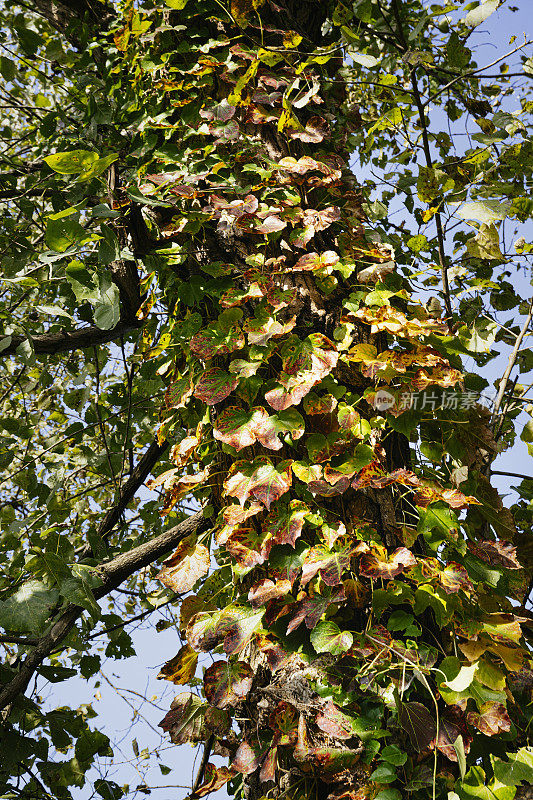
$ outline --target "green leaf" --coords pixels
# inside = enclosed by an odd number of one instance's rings
[[[93,164],[97,161],[99,157],[97,153],[93,151],[83,150],[79,149],[65,152],[60,152],[45,157],[44,160],[49,167],[60,174],[76,174],[84,172],[90,169]]]
[[[109,280],[104,280],[100,286],[99,290],[98,299],[94,307],[94,319],[96,326],[103,330],[109,330],[115,327],[118,323],[120,319],[120,296],[118,287]]]
[[[381,763],[377,767],[370,776],[370,780],[374,781],[378,783],[389,783],[397,779],[397,775],[396,771],[393,765],[389,763]]]
[[[71,247],[80,243],[87,237],[87,233],[76,219],[67,218],[55,219],[47,219],[45,239],[47,246],[52,250],[59,252],[64,252]]]
[[[526,785],[533,785],[533,748],[529,747],[523,747],[516,753],[508,753],[508,761],[504,761],[499,758],[493,757],[494,778],[506,786],[515,786],[525,781]]]
[[[41,633],[49,615],[59,599],[59,593],[57,589],[48,587],[39,580],[30,580],[25,583],[10,597],[4,601],[0,601],[0,626],[8,631],[15,632]]]
[[[341,631],[337,625],[333,622],[325,621],[317,625],[313,630],[310,636],[311,642],[316,652],[319,653],[327,652],[333,655],[340,655],[349,650],[353,643],[353,635],[348,631]]]

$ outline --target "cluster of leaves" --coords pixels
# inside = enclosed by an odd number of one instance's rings
[[[12,13],[13,51],[22,63],[42,52],[70,76],[56,87],[53,70],[26,76],[26,93],[40,79],[53,109],[29,123],[20,110],[21,83],[4,55],[0,67],[15,96],[12,125],[30,138],[32,165],[24,150],[6,158],[4,238],[5,332],[0,351],[9,354],[1,459],[5,480],[1,625],[8,637],[46,635],[57,613],[74,604],[86,612],[67,640],[72,664],[87,679],[99,669],[99,656],[85,654],[89,634],[100,624],[113,630],[105,655],[120,657],[133,651],[116,613],[104,614],[96,601],[102,561],[133,549],[146,530],[152,536],[161,526],[154,501],[138,503],[136,517],[103,529],[101,518],[121,497],[136,453],[150,441],[171,453],[147,487],[162,492],[161,515],[175,523],[192,496],[212,525],[184,538],[157,574],[165,589],[149,593],[144,576],[129,585],[141,594],[124,609],[130,613],[183,594],[178,628],[184,644],[159,676],[192,689],[202,652],[221,656],[202,673],[203,696],[188,690],[178,695],[161,724],[176,744],[204,742],[207,750],[229,758],[229,767],[203,766],[193,794],[198,798],[228,784],[239,797],[244,782],[266,794],[287,773],[289,796],[350,800],[476,796],[512,800],[520,783],[533,781],[529,738],[532,674],[526,638],[532,618],[522,607],[532,566],[530,483],[524,482],[513,519],[489,480],[491,462],[515,437],[517,383],[493,416],[474,402],[489,382],[463,368],[461,355],[485,366],[503,346],[514,348],[526,308],[518,293],[502,231],[508,219],[524,223],[533,210],[524,188],[531,176],[531,147],[526,137],[527,101],[518,115],[506,112],[507,79],[484,83],[468,45],[470,35],[498,4],[493,0],[465,9],[449,2],[426,9],[419,0],[313,4],[166,0],[165,7],[127,3],[103,31],[89,17],[71,21],[70,50],[51,22]],[[88,710],[45,713],[37,702],[22,697],[7,711],[15,756],[2,775],[10,791],[20,775],[29,775],[21,796],[36,796],[47,785],[62,798],[82,782],[95,754],[107,755],[109,742],[87,726]],[[386,188],[372,202],[373,180],[362,193],[348,164],[351,151],[399,191],[410,216],[408,229],[388,222],[395,194]],[[447,133],[431,131],[426,113],[435,102],[452,122],[471,113],[480,130],[462,153]],[[87,355],[52,355],[40,363],[41,335],[60,337],[90,322]],[[74,759],[58,764],[47,758],[48,739],[60,752],[76,741]],[[62,681],[66,669],[55,655],[42,677]],[[120,787],[106,780],[94,786],[101,797],[121,797]],[[455,255],[451,266],[443,237],[454,221]],[[19,666],[12,650],[1,681],[13,681]],[[427,390],[432,403],[417,406],[403,400]],[[525,240],[514,247],[523,264],[532,250]],[[530,349],[519,355],[522,373],[533,367]],[[426,302],[428,289],[439,294],[443,304]],[[515,309],[513,319],[500,321],[497,313]],[[23,656],[33,642],[18,643]]]

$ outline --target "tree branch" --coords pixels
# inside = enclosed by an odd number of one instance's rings
[[[29,339],[33,346],[36,355],[50,355],[62,352],[67,352],[78,349],[83,349],[110,342],[123,336],[134,330],[142,327],[142,323],[131,320],[119,322],[113,329],[103,330],[94,326],[66,332],[41,334],[28,337],[18,335],[11,337],[11,341],[7,347],[0,352],[0,356],[14,355],[21,344]]]
[[[140,569],[148,565],[161,557],[186,537],[204,527],[208,528],[209,522],[200,511],[162,534],[101,566],[102,584],[94,590],[93,594],[96,600],[105,596],[119,586],[121,582]],[[85,609],[71,603],[47,634],[42,637],[23,663],[17,675],[5,685],[0,693],[0,709],[5,719],[9,714],[11,705],[20,693],[24,692],[33,676],[41,664],[66,637]]]

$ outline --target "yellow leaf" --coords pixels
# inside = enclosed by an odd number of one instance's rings
[[[196,652],[186,643],[174,657],[164,664],[157,676],[158,679],[164,679],[179,685],[183,685],[188,684],[195,674],[198,658]]]
[[[297,47],[301,42],[303,37],[296,32],[289,29],[284,35],[283,40],[283,46],[288,49]]]

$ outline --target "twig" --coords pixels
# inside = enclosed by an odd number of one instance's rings
[[[519,353],[522,342],[527,332],[533,316],[533,299],[530,303],[529,311],[523,326],[516,339],[514,347],[509,358],[508,364],[500,382],[498,393],[495,403],[491,421],[494,421],[499,411],[505,392],[509,378]]]
[[[432,95],[423,104],[424,107],[428,106],[431,102],[457,82],[464,79],[481,72],[497,64],[501,61],[532,43],[532,41],[528,41],[487,65],[467,72],[454,78]],[[505,74],[497,77],[510,77]],[[522,75],[527,76],[527,72]],[[482,76],[486,78],[490,76]]]
[[[201,785],[209,758],[214,741],[214,734],[211,734],[205,743],[201,761],[193,784],[192,792],[192,796],[194,795]]]
[[[533,480],[533,476],[530,476],[519,473],[511,472],[496,470],[491,470],[491,474],[494,475],[508,476],[518,478],[525,480]]]
[[[440,210],[434,214],[437,234],[439,258],[443,288],[443,293],[447,319],[451,326],[453,316],[448,277],[448,270],[444,244],[444,237]],[[416,76],[416,69],[414,66],[410,71],[410,75],[416,107],[418,111],[422,134],[423,149],[427,167],[432,169],[433,165],[424,110]],[[400,41],[404,50],[408,51],[409,47],[404,33],[397,0],[393,0],[392,7],[398,30]]]

